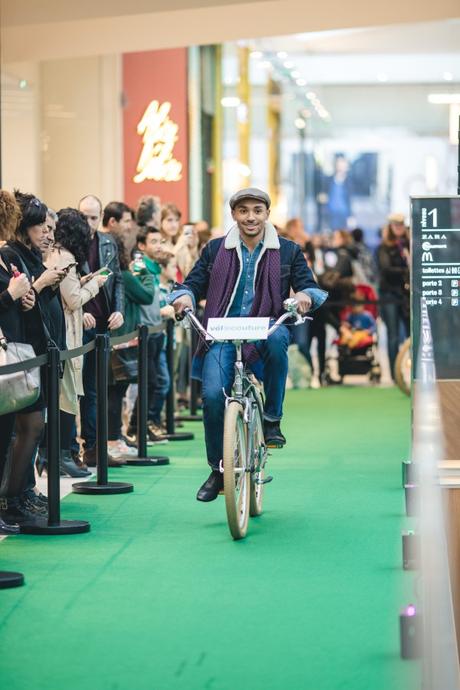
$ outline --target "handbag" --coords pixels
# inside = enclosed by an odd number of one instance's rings
[[[118,383],[136,383],[138,378],[138,356],[137,337],[135,339],[114,347],[111,353],[111,366],[113,379]]]
[[[10,374],[0,374],[0,415],[17,412],[35,403],[39,396],[40,392],[40,370],[38,366],[34,368]],[[36,355],[32,346],[25,343],[9,342],[8,343],[0,327],[0,367],[5,365],[16,364],[35,357]]]

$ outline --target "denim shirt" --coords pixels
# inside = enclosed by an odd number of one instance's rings
[[[228,312],[228,317],[248,316],[251,310],[254,297],[255,271],[258,259],[263,247],[263,241],[261,241],[251,253],[245,244],[241,241],[242,261],[243,265],[239,282],[233,301]]]

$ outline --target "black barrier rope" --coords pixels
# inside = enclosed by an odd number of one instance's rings
[[[68,350],[60,351],[59,358],[61,362],[73,359],[77,357],[82,356],[90,352],[95,349],[95,340],[94,340],[78,348],[72,350]]]
[[[48,354],[44,354],[39,356],[22,361],[14,364],[3,365],[0,369],[0,375],[8,375],[10,374],[28,370],[32,368],[43,366],[48,363]]]
[[[166,401],[166,425],[167,433],[166,438],[172,441],[194,440],[194,434],[187,432],[177,433],[175,430],[175,392],[174,359],[174,328],[175,324],[172,319],[168,319],[166,331],[167,333],[166,350],[168,370],[169,371],[170,385]]]

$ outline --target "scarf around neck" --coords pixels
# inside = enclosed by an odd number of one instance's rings
[[[228,310],[240,272],[240,262],[236,248],[226,249],[224,239],[222,241],[212,267],[207,295],[206,307],[204,313],[203,324],[206,329],[209,318],[219,318],[224,317]],[[254,298],[249,317],[278,317],[282,311],[281,280],[280,249],[266,249],[258,264],[254,290]],[[253,362],[257,360],[259,355],[254,344],[248,342],[243,349],[246,362]],[[200,340],[196,352],[196,356],[204,356],[206,345]]]

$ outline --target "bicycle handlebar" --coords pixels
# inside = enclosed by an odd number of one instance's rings
[[[297,308],[299,302],[293,298],[290,298],[284,301],[283,305],[286,310],[275,322],[268,330],[268,337],[274,333],[288,318],[296,317],[296,321],[293,325],[299,325],[303,323],[307,320],[313,320],[312,317],[300,315]],[[180,322],[183,318],[187,318],[190,322],[201,334],[205,338],[217,342],[216,338],[207,332],[195,315],[193,309],[189,308],[185,308],[181,315],[176,315],[176,320]]]

